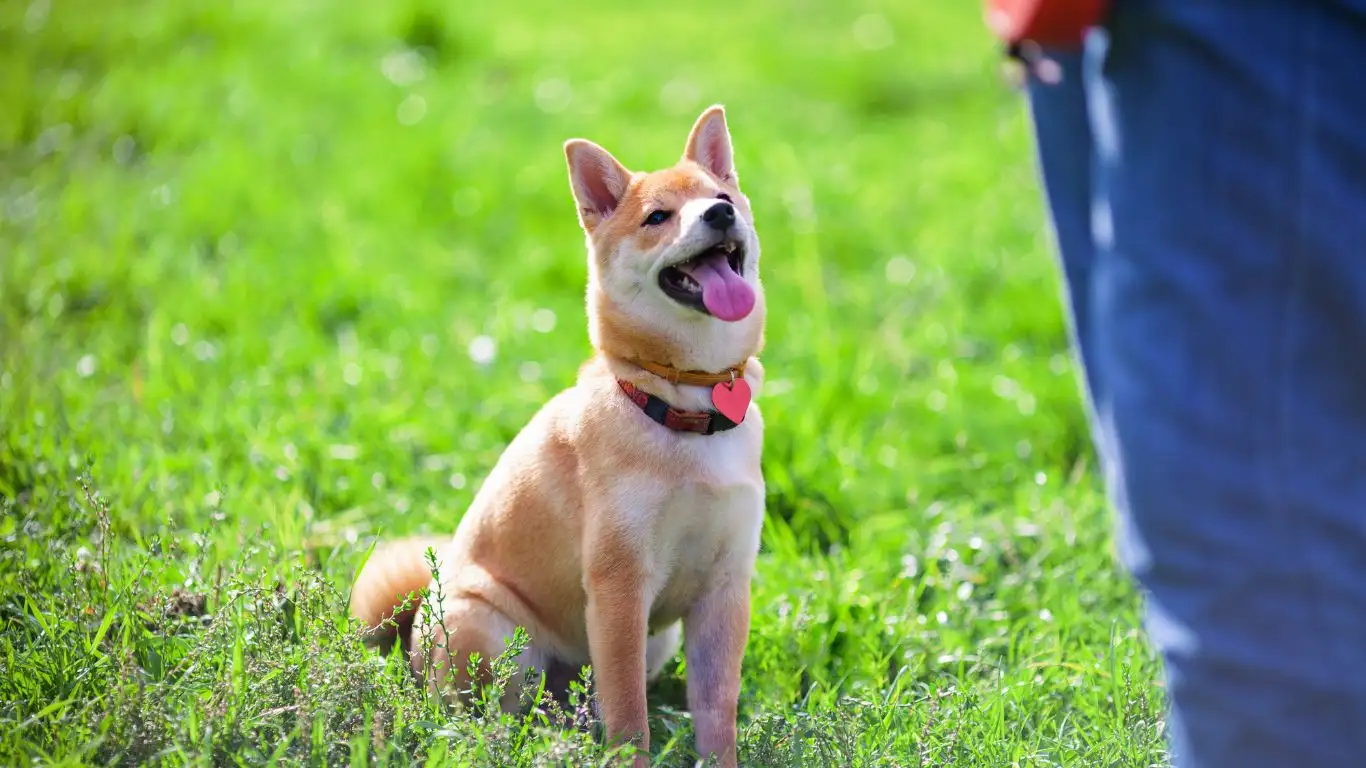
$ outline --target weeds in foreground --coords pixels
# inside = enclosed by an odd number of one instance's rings
[[[86,472],[78,474],[79,495],[39,488],[3,502],[6,533],[0,543],[3,674],[0,752],[15,760],[65,753],[95,764],[364,764],[375,763],[532,766],[606,764],[615,753],[603,746],[592,702],[591,669],[572,685],[567,707],[534,681],[522,687],[523,715],[503,714],[498,699],[520,671],[515,659],[527,641],[520,630],[506,652],[490,662],[494,681],[474,692],[468,704],[445,704],[418,685],[400,651],[379,655],[365,645],[360,627],[346,615],[346,598],[316,568],[278,566],[292,557],[260,542],[247,546],[237,567],[202,574],[198,555],[154,539],[141,544],[119,537],[110,506]],[[914,752],[899,752],[898,722],[910,723],[911,705],[880,705],[850,697],[829,714],[760,715],[743,728],[747,765],[948,765],[955,748],[956,733],[941,739],[935,708],[947,693],[927,700]],[[686,715],[666,712],[653,722],[656,765],[693,765]],[[437,616],[442,595],[421,595]],[[430,635],[421,641],[428,653],[439,640]]]

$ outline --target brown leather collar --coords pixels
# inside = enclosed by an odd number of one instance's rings
[[[701,371],[687,371],[657,363],[635,359],[630,359],[631,364],[675,384],[699,386],[713,386],[720,383],[730,383],[743,376],[747,360],[738,365],[718,373],[713,373]]]

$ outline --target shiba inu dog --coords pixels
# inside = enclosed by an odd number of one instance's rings
[[[686,639],[687,691],[699,754],[736,766],[736,708],[748,631],[751,575],[759,544],[766,489],[761,472],[762,418],[751,397],[760,390],[765,301],[759,277],[760,246],[749,202],[740,190],[724,109],[715,105],[698,117],[678,163],[662,171],[633,173],[593,142],[575,138],[564,145],[571,187],[588,250],[587,314],[594,355],[581,369],[576,384],[551,399],[507,446],[449,540],[437,546],[439,584],[423,558],[425,541],[401,541],[377,548],[359,575],[352,594],[351,613],[372,629],[393,618],[403,634],[436,636],[429,651],[407,643],[413,670],[442,692],[469,688],[468,655],[477,651],[485,662],[503,651],[516,626],[525,628],[531,643],[516,661],[522,669],[553,673],[590,664],[607,738],[649,750],[646,689]],[[441,610],[432,623],[405,598],[429,584],[442,592]],[[517,690],[510,690],[502,706],[517,706]],[[486,664],[473,677],[488,676]]]

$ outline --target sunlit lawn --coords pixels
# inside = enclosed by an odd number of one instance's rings
[[[1158,669],[1138,629],[1137,597],[1110,557],[1108,515],[1090,454],[1019,96],[1004,85],[976,3],[586,2],[328,4],[317,0],[192,3],[0,3],[0,667],[0,751],[8,762],[241,764],[374,761],[512,765],[595,764],[605,757],[590,735],[546,721],[440,711],[423,698],[402,664],[364,651],[343,610],[350,579],[374,537],[450,531],[504,445],[589,354],[583,306],[585,260],[560,148],[567,137],[587,136],[642,170],[674,162],[695,115],[713,101],[726,104],[742,182],[758,214],[769,303],[765,467],[770,495],[741,702],[744,765],[1149,765],[1163,762]],[[651,698],[659,764],[692,765],[682,656]]]

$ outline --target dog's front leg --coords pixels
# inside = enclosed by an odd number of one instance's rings
[[[749,576],[732,576],[702,597],[686,617],[684,626],[688,700],[695,731],[697,752],[704,761],[714,755],[724,768],[737,766],[737,709],[742,663],[750,622]]]
[[[593,673],[608,741],[613,744],[629,742],[648,755],[649,741],[646,692],[646,661],[647,619],[644,601],[643,569],[637,559],[620,553],[600,552],[592,556],[587,582],[587,627]],[[637,766],[648,766],[648,758],[642,755],[634,761]]]

